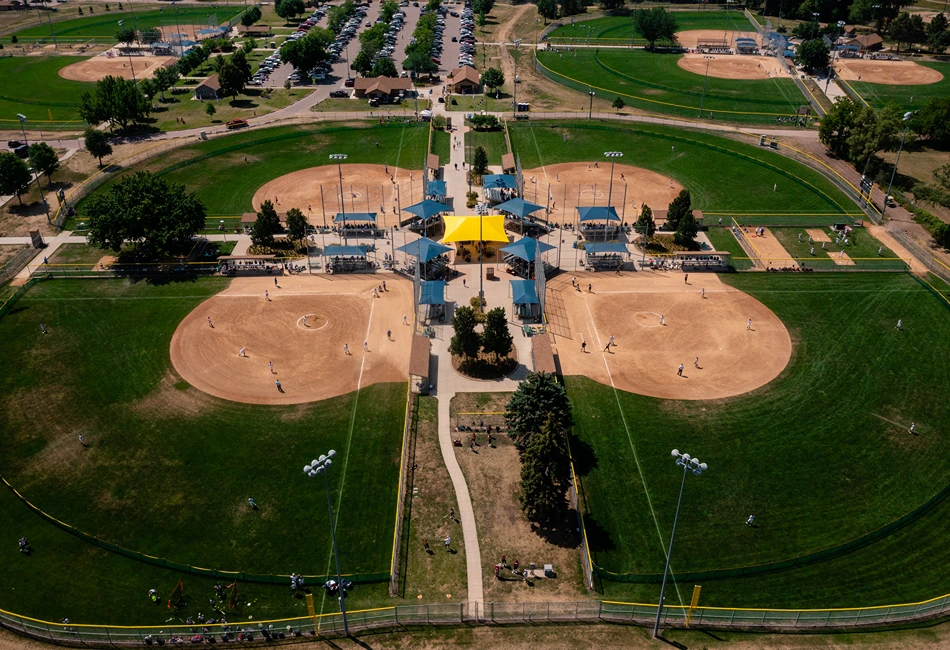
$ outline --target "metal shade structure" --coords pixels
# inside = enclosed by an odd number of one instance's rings
[[[445,281],[422,281],[421,286],[421,294],[419,303],[425,305],[440,305],[444,304],[445,300],[444,296],[446,283]]]
[[[585,245],[585,252],[589,255],[595,255],[605,253],[616,253],[625,254],[629,252],[625,243],[590,243]]]
[[[359,222],[376,222],[377,217],[377,213],[337,213],[334,219],[334,223]]]
[[[504,217],[500,215],[494,216],[448,216],[444,217],[445,226],[444,243],[471,241],[508,242],[508,237],[504,228]]]
[[[427,196],[438,197],[444,197],[447,195],[446,182],[443,180],[435,180],[427,182],[426,193]]]
[[[404,211],[418,216],[427,221],[431,217],[451,210],[450,206],[428,199],[421,202],[401,209]]]
[[[528,202],[521,198],[515,198],[495,206],[494,209],[516,216],[522,219],[537,211],[544,210],[544,206]]]
[[[424,263],[428,262],[442,254],[451,251],[452,248],[438,243],[430,239],[424,237],[408,243],[394,250],[398,252],[402,252],[417,258],[420,263]]]
[[[508,174],[491,174],[483,176],[483,183],[482,185],[484,189],[516,189],[517,185],[515,176]]]
[[[528,280],[511,280],[510,282],[513,297],[512,302],[517,305],[526,304],[540,304],[537,294],[534,281]]]
[[[346,256],[357,256],[364,257],[367,255],[368,247],[364,245],[356,246],[345,246],[333,245],[325,247],[323,254],[325,257]]]
[[[542,253],[555,249],[554,246],[541,242],[529,237],[525,237],[500,249],[502,253],[510,254],[532,263],[536,260],[537,255],[539,251]]]
[[[610,206],[578,206],[576,208],[580,222],[600,220],[607,221],[621,221],[614,207]]]

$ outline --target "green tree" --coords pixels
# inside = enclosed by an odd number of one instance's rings
[[[830,60],[830,49],[827,43],[821,38],[806,40],[797,49],[796,62],[807,71],[812,72],[824,69],[828,67]]]
[[[454,355],[467,360],[478,356],[481,344],[479,334],[475,331],[476,319],[475,309],[466,306],[456,308],[453,320],[453,329],[454,333],[449,345],[449,352]]]
[[[206,105],[205,112],[213,122],[214,115],[216,114],[216,109],[214,103],[209,101]]]
[[[472,7],[474,13],[477,14],[482,13],[486,14],[490,14],[494,4],[494,0],[474,0]]]
[[[303,0],[279,0],[276,5],[275,11],[279,17],[289,20],[305,12],[306,9]]]
[[[415,49],[408,53],[402,64],[403,70],[410,70],[416,74],[430,74],[438,71],[438,65],[431,60],[431,56],[421,49]]]
[[[152,79],[144,79],[138,82],[139,91],[151,102],[158,91],[157,87]]]
[[[503,86],[505,80],[503,71],[494,67],[489,67],[481,74],[480,79],[481,84],[486,87],[486,89],[492,90]]]
[[[273,203],[266,199],[261,205],[261,209],[257,212],[257,218],[252,228],[251,237],[252,242],[256,245],[272,245],[274,241],[274,235],[281,231],[281,226],[279,218]]]
[[[940,13],[933,17],[931,21],[926,27],[926,40],[927,46],[930,52],[936,54],[942,54],[950,43],[950,34],[948,20],[944,14]]]
[[[840,97],[834,104],[831,109],[821,121],[819,128],[819,139],[837,157],[846,160],[850,158],[850,152],[848,141],[857,122],[861,109],[850,97]]]
[[[156,28],[149,28],[147,29],[140,30],[139,35],[139,42],[146,44],[150,44],[160,42],[162,39],[162,34],[160,30]]]
[[[90,126],[84,131],[84,142],[86,150],[93,156],[98,159],[100,168],[102,167],[102,158],[112,154],[113,150],[106,134]]]
[[[667,219],[665,227],[666,230],[677,231],[681,221],[687,214],[691,213],[691,196],[689,190],[685,189],[680,191],[668,207]]]
[[[646,238],[652,237],[656,231],[656,225],[653,216],[652,210],[648,205],[644,204],[635,224],[635,230]]]
[[[116,41],[128,45],[132,43],[136,40],[136,32],[133,28],[122,26],[116,31],[115,36]]]
[[[204,227],[206,215],[204,206],[194,193],[186,193],[184,185],[171,183],[148,172],[136,172],[115,182],[108,192],[94,195],[83,203],[82,214],[90,223],[89,240],[93,245],[118,252],[126,241],[132,241],[141,245],[146,252],[157,257],[177,254],[192,247],[191,238]]]
[[[328,58],[327,48],[334,39],[334,34],[329,30],[315,27],[310,30],[306,36],[295,41],[288,40],[281,46],[280,51],[281,60],[292,65],[295,70],[303,78],[320,63]]]
[[[557,0],[537,0],[537,5],[538,13],[546,20],[555,20],[557,17],[558,6],[557,5]]]
[[[127,128],[130,124],[142,122],[151,112],[151,105],[134,81],[112,76],[107,76],[97,82],[93,93],[85,92],[80,95],[78,112],[83,119],[92,125],[108,120],[113,127],[117,124],[122,128]]]
[[[303,214],[298,208],[295,207],[288,210],[286,221],[286,227],[289,237],[293,240],[299,241],[305,238],[307,232],[308,224],[307,218]]]
[[[624,6],[624,0],[599,0],[599,3],[602,10],[609,11],[619,9]]]
[[[57,153],[50,145],[41,142],[32,144],[29,148],[31,164],[36,172],[47,176],[47,189],[51,180],[52,174],[56,172],[60,166],[60,162]]]
[[[162,101],[165,101],[164,93],[176,83],[180,76],[178,68],[173,64],[158,68],[152,78],[155,88],[161,95]]]
[[[259,7],[253,6],[246,11],[242,17],[241,22],[245,27],[251,26],[257,22],[262,18],[262,13]]]
[[[505,419],[509,437],[520,452],[524,452],[533,436],[539,432],[548,419],[552,417],[558,431],[567,431],[573,423],[571,408],[565,387],[557,381],[556,377],[550,373],[539,372],[530,374],[522,381],[508,402],[506,409]]]
[[[501,124],[496,116],[489,114],[474,114],[469,120],[473,128],[478,131],[485,130],[498,130],[501,126]]]
[[[560,4],[560,15],[563,17],[579,14],[585,9],[582,0],[559,0]]]
[[[476,24],[481,27],[485,26],[487,23],[487,14],[483,12],[476,13]]]
[[[567,493],[571,486],[572,476],[569,454],[564,434],[554,416],[550,414],[538,432],[532,436],[521,457],[521,491],[520,502],[527,518],[545,528],[556,528],[563,524],[567,513]]]
[[[674,242],[681,246],[691,248],[695,240],[699,230],[697,221],[690,210],[683,216],[678,225],[674,234]]]
[[[870,107],[864,107],[857,118],[854,130],[848,140],[848,144],[851,161],[857,166],[862,166],[879,151],[892,151],[896,150],[900,141],[900,136],[903,126],[901,111],[895,104],[888,104],[879,112]]]
[[[933,174],[933,178],[940,188],[946,191],[950,191],[950,162],[948,162],[934,170]]]
[[[380,6],[380,19],[388,24],[399,10],[398,4],[393,0],[384,0]]]
[[[660,40],[675,42],[676,38],[677,24],[673,15],[660,6],[637,12],[635,20],[637,30],[647,41],[650,48],[655,47],[656,42]]]
[[[15,195],[22,206],[21,196],[28,192],[31,179],[31,175],[26,163],[12,152],[2,152],[0,156],[0,195]]]
[[[506,311],[501,307],[496,307],[487,312],[485,324],[481,338],[481,345],[484,352],[493,356],[496,361],[509,355],[513,346],[513,338],[508,328]]]
[[[351,62],[351,68],[358,73],[365,76],[369,73],[372,68],[372,63],[373,55],[365,49],[362,49]]]
[[[483,146],[476,146],[473,153],[472,172],[478,176],[482,176],[488,172],[488,159],[487,152]]]
[[[369,75],[371,77],[387,77],[394,78],[400,76],[394,62],[390,57],[379,57],[373,65]]]
[[[914,114],[910,121],[910,126],[916,135],[929,139],[933,144],[944,146],[950,143],[950,97],[934,97],[925,106]]]
[[[612,105],[618,112],[622,110],[626,105],[623,99],[619,96],[613,101]]]
[[[219,81],[221,94],[232,97],[232,102],[240,94],[244,92],[245,86],[251,75],[250,67],[243,52],[239,51],[227,58],[217,57],[220,61],[218,69]]]
[[[926,41],[926,33],[922,19],[919,14],[909,14],[902,11],[891,23],[889,29],[890,35],[897,43],[897,51],[899,52],[902,44],[911,45]]]

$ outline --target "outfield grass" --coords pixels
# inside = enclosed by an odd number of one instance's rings
[[[513,124],[508,128],[514,151],[518,152],[524,170],[561,162],[588,162],[603,159],[603,151],[619,150],[624,153],[624,162],[655,171],[675,179],[691,191],[693,208],[723,213],[787,214],[844,213],[858,211],[849,198],[820,174],[796,162],[764,149],[704,133],[687,132],[657,125],[622,126],[606,123],[585,121],[573,123],[534,122]]]
[[[185,5],[161,10],[139,11],[119,10],[97,12],[83,17],[53,23],[57,40],[61,42],[83,42],[91,40],[114,43],[119,20],[124,21],[125,25],[139,30],[172,26],[177,25],[197,25],[208,26],[208,17],[217,14],[217,25],[223,24],[243,11],[243,7],[230,9],[220,6],[216,8]],[[28,42],[40,39],[52,41],[50,26],[44,21],[15,33],[19,40]]]
[[[255,191],[268,181],[296,170],[329,164],[329,153],[348,153],[348,163],[363,163],[398,166],[408,169],[420,169],[428,139],[428,125],[420,124],[379,126],[377,122],[351,122],[345,124],[310,126],[293,126],[246,130],[240,133],[184,147],[134,167],[129,171],[148,170],[162,175],[169,181],[185,184],[188,190],[196,192],[206,206],[209,217],[236,216],[252,210],[251,200]],[[80,216],[67,222],[67,228],[78,221],[86,220],[80,203]],[[105,183],[96,192],[106,192],[112,183]]]
[[[719,227],[709,223],[709,228],[705,233],[715,250],[729,252],[732,254],[731,259],[731,264],[732,268],[738,271],[748,269],[754,266],[748,255],[736,239],[730,228],[726,227]]]
[[[377,384],[342,397],[306,405],[271,407],[234,403],[210,397],[179,380],[169,364],[169,344],[177,324],[199,303],[227,286],[227,280],[217,278],[159,286],[123,281],[50,281],[33,287],[0,323],[4,347],[0,385],[0,472],[38,507],[90,534],[134,550],[196,566],[268,574],[326,574],[331,568],[326,499],[321,482],[308,481],[300,469],[314,456],[333,447],[339,453],[329,479],[344,573],[389,573],[404,408],[405,384]],[[3,583],[23,587],[0,592],[0,608],[46,617],[116,622],[126,615],[98,608],[98,597],[146,602],[146,590],[175,584],[177,571],[124,573],[114,580],[107,568],[86,573],[62,567],[74,557],[55,557],[45,541],[61,534],[16,503],[2,519],[3,530],[18,530],[22,524],[37,535],[37,553],[28,565],[7,545],[13,560],[2,563]],[[89,548],[74,560],[91,563],[114,555]],[[256,512],[247,507],[249,495],[261,506]],[[75,438],[81,432],[90,446],[84,449]],[[375,587],[366,587],[366,597],[379,598]],[[49,334],[40,334],[39,323],[46,323]],[[55,578],[57,590],[45,588]]]
[[[711,469],[701,477],[689,477],[676,540],[673,571],[704,570],[754,565],[793,557],[852,540],[914,509],[946,485],[947,468],[943,460],[950,441],[940,433],[950,419],[950,407],[944,398],[950,381],[950,356],[933,354],[950,340],[950,316],[944,303],[906,274],[776,276],[769,274],[722,275],[725,282],[757,298],[776,313],[789,329],[795,347],[788,368],[768,386],[741,397],[696,403],[662,400],[617,391],[584,378],[566,378],[576,420],[573,453],[584,491],[588,537],[597,563],[612,573],[661,573],[664,565],[663,547],[668,543],[681,475],[668,456],[673,447],[700,457]],[[914,584],[913,594],[935,596],[947,590],[946,545],[921,535],[917,541],[944,559],[940,572],[927,574],[929,582]],[[763,589],[760,604],[801,606],[808,589],[795,593],[795,605],[780,592]],[[877,603],[907,597],[875,586]],[[733,599],[751,579],[737,580],[726,604],[753,605]],[[743,525],[750,513],[756,513],[756,528]],[[847,597],[846,589],[836,587],[836,603]],[[918,436],[908,434],[909,422],[916,421]],[[816,567],[813,575],[833,580]],[[855,585],[860,571],[843,584]],[[834,604],[810,600],[811,607]],[[885,566],[876,568],[879,575],[888,575]],[[903,318],[904,330],[894,327]],[[891,569],[896,582],[902,577]]]
[[[573,24],[564,25],[554,30],[548,35],[547,40],[557,43],[582,43],[612,45],[629,44],[633,35],[634,17],[632,13],[627,16],[613,16],[584,21],[582,16],[573,16]],[[698,30],[755,31],[755,27],[745,17],[742,11],[716,11],[682,12],[670,12],[677,22],[677,31]],[[641,34],[638,29],[635,35],[638,45],[643,43]]]
[[[773,78],[758,80],[734,80],[706,77],[680,68],[677,61],[684,55],[620,49],[579,49],[572,52],[540,51],[538,61],[553,74],[547,74],[556,81],[585,94],[590,90],[611,101],[618,97],[631,107],[676,116],[698,118],[701,105],[704,118],[754,123],[775,123],[776,118],[794,115],[800,106],[808,103],[791,78]]]
[[[431,153],[438,155],[442,165],[446,165],[450,164],[452,135],[448,131],[440,130],[433,130],[432,134]]]
[[[872,83],[861,81],[848,81],[847,83],[871,106],[879,109],[890,103],[895,103],[904,111],[918,110],[925,106],[931,99],[950,97],[950,63],[930,62],[919,61],[918,64],[938,71],[943,75],[943,79],[937,83],[922,85],[896,85]]]
[[[59,76],[58,71],[67,66],[86,60],[87,57],[50,56],[46,57],[0,57],[0,78],[4,79],[3,87],[0,91],[0,128],[20,128],[15,115],[21,113],[27,116],[29,128],[43,128],[43,122],[49,122],[51,114],[54,121],[79,121],[78,129],[82,123],[78,114],[78,98],[81,93],[93,90],[96,84],[68,80]]]
[[[502,155],[508,152],[504,131],[500,130],[496,131],[481,131],[469,130],[465,136],[465,145],[472,150],[466,152],[466,161],[471,162],[475,147],[481,146],[485,148],[488,155],[489,165],[502,165]]]

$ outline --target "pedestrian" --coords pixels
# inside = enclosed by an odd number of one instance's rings
[[[897,323],[897,329],[901,329],[902,327],[902,319],[899,319]]]
[[[824,250],[825,250],[826,242],[823,241],[821,245],[821,249]]]
[[[672,145],[671,148],[671,153],[675,153],[675,145]]]
[[[687,284],[688,284],[688,273],[684,274],[684,283]]]
[[[581,347],[582,351],[582,353],[586,353],[586,341],[582,341]]]
[[[671,178],[669,181],[670,190],[671,189],[673,189],[673,182]]]
[[[209,316],[208,318],[207,316],[207,320],[209,327],[214,328],[211,317]]]
[[[248,497],[248,503],[250,508],[256,510],[258,507],[255,500],[251,497]]]
[[[813,239],[811,235],[809,235],[808,239],[808,243],[811,244],[813,243]]]
[[[777,183],[775,184],[773,184],[773,192],[776,192],[777,190]]]
[[[879,256],[881,256],[882,252],[882,247],[879,247],[877,254]]]
[[[704,299],[705,297],[705,290],[703,287],[701,290],[701,298]]]
[[[402,318],[403,325],[408,325],[407,319],[407,315],[404,315]]]
[[[266,290],[265,289],[264,298],[265,296],[265,301],[269,301],[270,300],[269,296],[269,292]]]
[[[843,256],[845,252],[842,249],[839,254],[839,259],[843,258]]]
[[[621,181],[625,181],[624,175],[625,174],[621,173]]]
[[[377,139],[375,144],[376,148],[379,148],[380,147],[379,142]]]
[[[587,166],[587,170],[589,171],[591,170],[591,166],[588,162]]]
[[[499,580],[501,579],[500,576],[501,565],[496,563],[494,566],[494,570],[496,578]]]
[[[684,364],[680,363],[678,367],[678,376],[682,376],[684,368]]]
[[[382,289],[384,292],[388,292],[388,291],[385,279],[382,282]]]
[[[278,391],[282,393],[285,391],[282,388],[280,380],[278,379],[279,380],[275,380],[275,384]]]
[[[444,539],[444,546],[446,550],[450,549],[451,538],[452,537],[448,536]]]
[[[387,330],[387,338],[388,340],[392,340],[392,335],[391,330]]]
[[[665,326],[665,317],[661,313],[659,322],[661,326]]]
[[[274,366],[273,361],[269,361],[269,368],[271,373],[274,374]]]
[[[576,281],[576,277],[572,277],[571,282],[572,287],[576,287],[577,282]]]
[[[513,562],[512,567],[513,572],[516,574],[519,572],[519,562],[516,558]]]
[[[755,514],[750,514],[745,524],[751,527],[752,527],[754,523],[755,518]]]
[[[747,330],[751,330],[752,321],[751,317],[747,322]]]
[[[698,361],[699,363],[699,358],[697,355],[694,360],[694,367],[699,368]]]
[[[611,346],[615,346],[615,339],[614,335],[611,335],[609,338],[609,345]]]
[[[274,283],[275,287],[278,286],[278,281],[277,277],[274,277]]]
[[[364,351],[367,352],[368,352],[368,341],[366,340],[364,340],[363,347]]]
[[[40,327],[41,331],[42,334],[46,334],[48,332],[44,323],[40,323]]]
[[[915,432],[915,422],[912,421],[912,423],[909,429],[909,432],[912,434],[916,435]],[[80,436],[80,440],[82,438],[81,434]]]
[[[470,451],[475,452],[474,445],[474,441],[472,440],[470,440]]]
[[[308,327],[307,316],[308,315],[304,315],[302,319],[302,320],[304,327]]]
[[[592,285],[590,282],[588,285],[588,292],[592,294]]]
[[[78,436],[81,446],[85,447],[89,446],[85,443],[83,434],[80,433]],[[912,424],[911,432],[913,433],[913,426]]]
[[[501,566],[508,568],[507,560],[507,556],[504,554],[502,554],[500,562]]]
[[[241,357],[246,357],[246,349],[247,348],[243,347],[239,350],[238,356]]]
[[[343,347],[345,355],[350,355],[350,353],[349,348],[347,343],[345,343]]]
[[[450,507],[450,509],[448,517],[454,522],[456,518],[455,514],[454,507]]]
[[[800,232],[798,235],[798,241],[801,242],[802,240],[802,235]]]
[[[431,551],[429,543],[427,539],[424,539],[423,543],[425,552],[428,553]]]

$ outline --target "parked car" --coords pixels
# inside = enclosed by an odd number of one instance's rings
[[[349,92],[341,89],[342,90],[335,90],[330,93],[330,97],[335,98],[345,98],[349,97]]]
[[[249,125],[247,121],[243,119],[237,119],[229,121],[226,125],[226,128],[230,130],[248,127]]]
[[[15,149],[19,147],[23,144],[21,141],[17,140],[11,140],[7,142],[7,146],[11,149]]]
[[[344,83],[344,87],[349,88],[350,88],[354,87],[355,83],[355,79],[353,78],[347,78]]]

